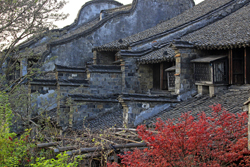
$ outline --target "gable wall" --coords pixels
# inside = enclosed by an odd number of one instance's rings
[[[151,0],[147,0],[145,4],[143,0],[134,0],[133,4],[135,9],[122,15],[116,16],[109,20],[105,22],[105,19],[101,21],[104,24],[89,34],[83,35],[83,36],[73,40],[65,40],[62,44],[58,44],[52,47],[50,55],[48,55],[46,59],[53,57],[56,57],[56,59],[50,62],[50,67],[54,62],[59,65],[70,66],[84,66],[86,62],[91,61],[93,56],[92,51],[93,46],[99,46],[108,43],[112,41],[132,35],[154,26],[160,22],[160,21],[167,20],[179,14],[193,6],[193,0],[187,0],[189,1],[183,0],[179,1],[175,0],[168,1],[162,0],[153,1]],[[150,10],[150,15],[146,14]],[[181,6],[180,3],[186,4]],[[46,70],[46,68],[43,69]]]

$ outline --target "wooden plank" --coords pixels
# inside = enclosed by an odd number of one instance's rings
[[[124,131],[132,131],[137,132],[137,130],[136,129],[128,128],[109,128],[112,130],[117,130],[121,131],[119,130]]]
[[[94,147],[90,148],[81,148],[78,150],[74,150],[66,153],[69,155],[77,155],[87,153],[94,152],[103,151],[111,149],[110,147]],[[118,149],[130,148],[139,147],[144,147],[148,145],[145,143],[128,143],[130,144],[118,145],[114,145],[115,148]]]
[[[74,150],[78,148],[73,146],[69,146],[67,147],[58,147],[57,149],[61,152],[67,151],[70,150]]]
[[[54,142],[50,143],[43,143],[37,144],[38,149],[39,148],[42,148],[54,146],[55,146],[59,144],[57,142]]]

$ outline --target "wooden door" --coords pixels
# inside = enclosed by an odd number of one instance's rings
[[[232,54],[232,78],[233,84],[244,84],[244,49],[233,49]]]
[[[250,48],[246,48],[245,51],[245,58],[246,62],[245,63],[246,73],[245,77],[246,75],[246,84],[250,84]]]
[[[156,89],[160,89],[160,64],[154,64],[153,67],[153,88]]]

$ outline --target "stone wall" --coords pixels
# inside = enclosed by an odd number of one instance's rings
[[[95,72],[97,73],[91,73],[90,76],[90,85],[89,89],[91,90],[90,93],[94,95],[96,94],[100,95],[111,94],[121,93],[122,88],[121,81],[121,73],[99,73]]]
[[[82,80],[86,79],[86,73],[70,72],[58,72],[58,79],[61,80],[73,80],[71,79],[76,80]]]
[[[138,74],[140,85],[141,93],[147,93],[149,89],[152,89],[153,87],[153,65],[149,64],[145,64],[147,65],[140,65],[139,68],[138,73],[140,74]]]
[[[98,46],[132,35],[152,27],[156,25],[163,20],[167,20],[173,17],[178,15],[186,10],[194,6],[193,0],[178,0],[180,1],[172,0],[167,1],[163,0],[152,1],[154,0],[134,0],[131,10],[125,12],[120,14],[113,14],[112,16],[105,18],[98,23],[98,26],[87,31],[82,33],[74,38],[70,37],[54,43],[52,43],[50,53],[46,56],[45,60],[51,60],[54,56],[55,60],[51,61],[44,66],[43,70],[52,69],[54,63],[59,65],[70,66],[84,66],[86,62],[91,61],[92,56],[92,47]],[[150,15],[144,14],[150,11]]]
[[[123,60],[121,64],[122,76],[122,92],[127,93],[140,93],[140,84],[138,78],[138,74],[137,72],[138,66],[136,62],[136,59],[132,57],[124,57],[124,62]]]
[[[87,121],[100,117],[105,114],[109,112],[115,112],[119,110],[120,110],[120,105],[116,100],[104,102],[106,101],[101,101],[89,102],[81,102],[76,103],[74,107],[73,105],[74,110],[73,117],[73,127],[77,128],[78,129],[82,128],[83,125],[87,127],[88,127]]]
[[[133,127],[137,124],[139,123],[143,123],[143,121],[155,115],[171,106],[179,101],[175,100],[177,96],[171,95],[152,95],[132,94],[122,94],[124,95],[120,95],[118,99],[119,101],[122,105],[123,109],[123,124],[126,126]]]
[[[109,9],[121,6],[123,5],[118,2],[110,0],[99,0],[97,1],[90,1],[84,4],[78,14],[77,23],[76,22],[77,26],[75,27],[78,27],[92,20],[100,15],[100,11],[103,10]]]
[[[74,94],[76,95],[69,95],[67,96],[67,100],[64,100],[64,101],[60,107],[60,124],[63,126],[67,126],[79,129],[83,128],[83,125],[87,127],[88,127],[88,121],[90,121],[111,112],[115,112],[119,110],[121,110],[121,106],[117,99],[118,96],[112,95],[99,96],[89,95],[78,95]]]
[[[96,54],[96,58],[94,55],[94,59],[96,59],[95,63],[93,64],[106,65],[113,65],[113,64],[116,59],[115,58],[115,54],[118,52],[97,52]]]
[[[89,93],[92,95],[102,95],[113,94],[117,94],[121,93],[122,89],[122,74],[120,68],[120,66],[102,66],[99,65],[95,66],[90,66],[88,67],[87,78],[89,81]]]
[[[176,62],[176,66],[175,83],[175,93],[179,95],[180,95],[180,101],[182,98],[183,100],[191,96],[192,92],[194,92],[196,89],[194,78],[194,66],[192,62],[191,64],[191,60],[196,59],[194,58],[200,57],[202,53],[199,51],[193,48],[192,45],[185,45],[177,46],[179,45],[174,45],[174,47],[176,54],[175,58]],[[182,96],[183,94],[183,97],[181,97]]]

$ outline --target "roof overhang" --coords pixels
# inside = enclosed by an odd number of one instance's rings
[[[228,56],[222,55],[224,56],[211,56],[203,57],[192,60],[190,61],[193,63],[207,63],[214,62],[214,61],[226,58]]]

